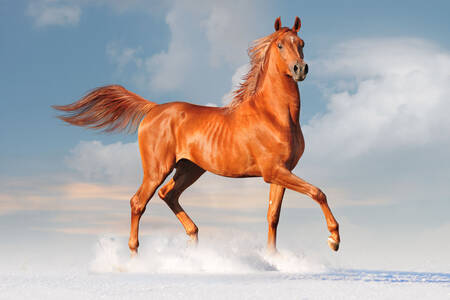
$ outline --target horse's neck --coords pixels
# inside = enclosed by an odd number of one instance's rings
[[[300,105],[300,95],[297,83],[290,77],[285,74],[281,74],[273,63],[269,63],[262,82],[258,96],[254,98],[255,104],[257,103],[258,107],[268,111],[278,119],[281,123],[288,122],[294,122],[295,124],[299,124]]]

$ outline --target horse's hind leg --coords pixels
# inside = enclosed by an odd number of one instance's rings
[[[179,203],[179,198],[182,192],[196,181],[204,172],[206,171],[188,160],[180,160],[176,167],[176,172],[173,178],[163,187],[162,187],[158,193],[161,199],[164,200],[177,217],[185,229],[187,234],[190,236],[192,242],[197,243],[198,239],[198,228],[184,210]]]
[[[153,173],[145,172],[144,173],[143,183],[142,184],[134,196],[130,199],[131,213],[131,224],[129,242],[128,244],[132,254],[133,255],[137,254],[137,250],[139,245],[138,235],[140,218],[145,211],[147,203],[152,197],[155,191],[161,184],[172,170],[174,168],[169,168],[166,170],[159,165],[155,164],[152,169]]]

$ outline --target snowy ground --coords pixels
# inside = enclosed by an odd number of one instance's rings
[[[78,257],[72,253],[55,255],[53,260],[51,253],[39,253],[17,265],[17,257],[12,255],[10,264],[3,256],[0,274],[0,299],[200,299],[450,299],[450,273],[426,273],[336,269],[325,265],[312,258],[281,249],[279,256],[269,256],[257,245],[240,238],[228,243],[204,243],[195,248],[188,246],[183,235],[179,235],[172,237],[154,237],[147,239],[138,258],[129,258],[124,238],[103,237],[95,241],[95,253],[90,252],[90,257],[79,256],[77,261],[66,257]],[[37,258],[49,257],[42,261]]]
[[[441,274],[402,273],[386,272],[354,271],[341,271],[326,273],[318,275],[304,274],[291,274],[271,271],[266,273],[213,275],[209,274],[119,274],[68,273],[53,275],[0,275],[1,299],[8,299],[171,299],[314,299],[450,299],[449,275]]]

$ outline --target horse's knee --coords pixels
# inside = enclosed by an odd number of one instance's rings
[[[326,204],[327,202],[327,198],[325,194],[319,189],[317,189],[317,191],[314,197],[315,200],[320,204]]]
[[[278,216],[276,212],[270,212],[270,210],[267,216],[267,219],[269,227],[274,228],[276,228],[278,226],[279,218],[279,214]]]

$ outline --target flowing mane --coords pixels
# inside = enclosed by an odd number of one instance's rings
[[[233,100],[227,105],[232,109],[250,97],[256,94],[260,86],[261,79],[265,73],[265,67],[266,57],[269,47],[273,40],[277,38],[282,34],[288,31],[289,29],[285,27],[267,36],[258,39],[252,42],[251,46],[249,47],[247,51],[250,58],[250,69],[247,74],[243,76],[244,82],[240,83],[239,87],[233,93]]]

